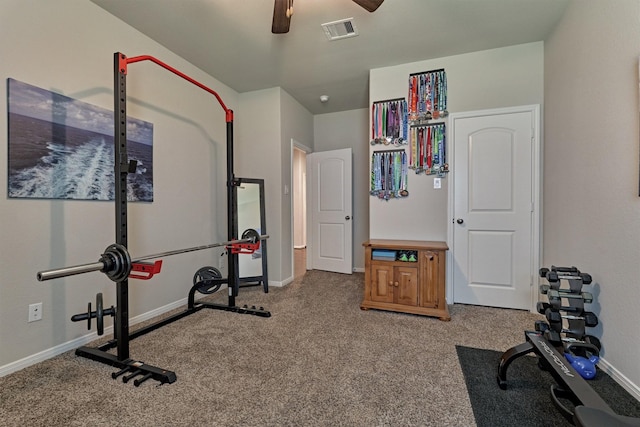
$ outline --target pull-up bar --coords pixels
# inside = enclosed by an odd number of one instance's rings
[[[185,74],[152,56],[148,55],[142,55],[128,58],[124,55],[120,54],[119,59],[119,71],[124,74],[127,74],[127,64],[139,62],[148,60],[155,63],[173,73],[195,85],[215,96],[220,105],[226,113],[226,121],[229,122],[233,121],[233,111],[226,106],[218,93],[210,88]]]

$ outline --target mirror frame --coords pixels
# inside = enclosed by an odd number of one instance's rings
[[[265,199],[264,179],[244,178],[235,178],[233,187],[235,204],[234,209],[234,228],[238,233],[242,233],[238,228],[238,188],[244,184],[259,184],[260,224],[260,235],[267,235]],[[262,275],[241,277],[239,271],[239,263],[235,262],[235,275],[238,279],[239,287],[258,286],[262,285],[265,293],[268,293],[268,280],[267,257],[267,239],[261,241],[260,247],[261,253],[262,271]]]

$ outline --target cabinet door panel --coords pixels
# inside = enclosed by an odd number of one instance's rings
[[[418,269],[415,267],[396,267],[395,276],[395,281],[394,285],[396,289],[396,303],[405,305],[418,306]]]
[[[422,285],[420,291],[420,305],[423,307],[438,307],[438,300],[440,283],[439,270],[439,253],[436,251],[422,251],[420,260],[421,266],[421,271]]]
[[[377,265],[373,265],[371,268],[372,272],[371,282],[371,300],[379,302],[393,302],[393,267]]]

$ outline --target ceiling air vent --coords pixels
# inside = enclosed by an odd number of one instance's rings
[[[322,24],[323,29],[326,35],[329,40],[336,40],[350,37],[354,37],[358,35],[358,33],[352,18],[348,18],[342,20],[330,22]]]

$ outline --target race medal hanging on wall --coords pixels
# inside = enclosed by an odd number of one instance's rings
[[[374,102],[372,106],[371,118],[372,126],[371,145],[380,144],[388,145],[392,144],[397,146],[407,144],[408,137],[407,134],[408,127],[407,118],[407,104],[405,98],[399,98],[390,100]]]
[[[446,155],[446,126],[444,122],[438,123],[419,125],[412,125],[409,132],[410,138],[410,156],[408,168],[413,169],[416,174],[425,173],[426,175],[443,174],[449,171]]]
[[[407,189],[407,178],[408,170],[407,155],[404,149],[396,150],[376,151],[372,153],[371,162],[371,181],[370,194],[384,200],[407,197],[409,193]]]
[[[408,84],[408,114],[409,120],[414,121],[431,120],[445,117],[448,115],[447,106],[447,84],[446,73],[444,69],[439,69],[430,71],[410,74]]]
[[[410,126],[408,134],[410,148],[409,155],[408,168],[412,169],[418,174],[424,173],[428,175],[436,174],[443,177],[448,170],[448,165],[446,157],[446,126],[444,122],[428,123],[432,120],[442,119],[448,115],[447,106],[447,81],[445,69],[438,69],[424,72],[410,74],[408,82],[408,115]]]

